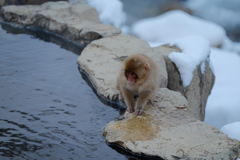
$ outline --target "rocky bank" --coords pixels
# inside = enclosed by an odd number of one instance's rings
[[[158,156],[164,159],[235,159],[239,156],[240,150],[240,145],[239,141],[230,139],[219,130],[199,120],[204,120],[206,103],[214,82],[214,76],[207,60],[205,63],[205,73],[200,73],[200,63],[193,73],[193,78],[189,86],[184,88],[181,81],[180,74],[176,65],[167,57],[171,52],[178,51],[181,55],[181,50],[176,46],[165,45],[153,48],[149,46],[147,42],[130,35],[121,34],[121,31],[113,26],[101,24],[95,9],[80,1],[73,5],[67,2],[50,2],[39,5],[26,5],[18,6],[12,5],[1,7],[1,15],[4,21],[13,24],[17,24],[26,27],[35,27],[58,34],[63,37],[71,41],[82,44],[87,45],[77,60],[82,69],[89,77],[95,87],[98,94],[110,100],[119,101],[118,98],[119,93],[115,87],[116,78],[123,59],[127,56],[136,53],[141,53],[146,54],[154,59],[160,68],[161,82],[161,86],[153,106],[148,106],[143,115],[137,117],[132,114],[125,113],[123,120],[113,121],[107,124],[103,132],[108,143],[115,143],[135,153]]]

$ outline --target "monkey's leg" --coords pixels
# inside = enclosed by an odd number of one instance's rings
[[[131,113],[135,111],[134,110],[135,102],[134,97],[132,92],[128,90],[123,88],[122,91],[122,95],[125,102],[127,106],[127,110]]]
[[[118,99],[121,101],[123,101],[124,100],[122,96],[122,93],[120,91]]]
[[[144,108],[149,99],[151,99],[152,95],[152,92],[150,91],[146,91],[140,94],[139,95],[139,96],[136,103],[135,110],[135,115],[142,115],[142,114],[144,110]]]

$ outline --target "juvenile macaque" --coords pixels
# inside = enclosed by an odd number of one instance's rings
[[[155,98],[156,92],[159,87],[160,81],[159,83],[160,79],[158,68],[155,62],[150,58],[145,55],[141,54],[137,54],[129,56],[125,61],[124,60],[123,66],[117,80],[117,88],[120,92],[120,94],[123,98],[127,106],[127,110],[131,113],[135,112],[135,115],[141,115],[147,102],[153,102],[154,98]],[[138,97],[136,99],[134,98],[137,94]]]

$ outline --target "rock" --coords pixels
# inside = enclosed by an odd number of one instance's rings
[[[137,117],[132,114],[126,113],[123,120],[110,122],[106,126],[103,133],[109,143],[115,143],[124,147],[135,153],[158,156],[164,159],[234,159],[239,156],[239,150],[240,146],[239,141],[230,139],[217,129],[206,124],[196,119],[203,120],[205,112],[205,107],[208,95],[209,95],[214,81],[214,77],[207,61],[204,75],[199,71],[199,67],[194,71],[194,75],[190,85],[184,89],[182,85],[180,75],[175,64],[167,58],[170,53],[179,49],[175,47],[167,46],[162,46],[154,48],[150,47],[147,42],[129,35],[123,35],[117,28],[107,25],[100,24],[96,10],[84,4],[74,3],[74,5],[64,2],[49,2],[41,5],[13,6],[6,6],[1,8],[1,13],[4,20],[10,22],[19,24],[27,27],[32,26],[56,33],[72,41],[83,44],[88,44],[78,59],[81,68],[89,77],[96,89],[98,94],[110,100],[118,100],[119,93],[115,87],[116,80],[123,59],[132,54],[141,53],[146,54],[155,61],[160,69],[161,81],[161,88],[158,92],[155,103],[151,106],[147,106],[143,115]]]
[[[239,141],[231,139],[217,129],[206,124],[194,118],[186,111],[188,104],[187,100],[178,92],[171,91],[165,88],[159,89],[159,90],[154,107],[149,105],[145,112],[142,116],[135,116],[134,114],[126,113],[124,114],[125,119],[111,122],[107,124],[102,134],[106,137],[107,142],[117,144],[135,153],[161,157],[166,160],[183,159],[204,159],[208,160],[213,159],[236,159],[240,152],[239,149],[240,145]]]
[[[102,37],[106,37],[113,36],[120,34],[121,32],[120,30],[110,25],[98,24],[94,24],[83,28],[81,32],[80,36],[82,36],[86,34],[92,33],[92,32],[96,33]],[[92,39],[91,37],[90,39]]]
[[[0,9],[4,4],[5,6],[5,0],[0,0]]]
[[[207,92],[202,94],[203,90],[192,90],[200,85],[212,87],[213,82],[209,80],[213,77],[206,77],[209,81],[203,81],[194,70],[194,77],[189,87],[184,90],[181,84],[181,79],[176,67],[167,57],[168,54],[177,50],[177,48],[168,46],[161,46],[156,48],[152,48],[144,41],[129,35],[121,35],[113,36],[93,41],[84,49],[78,60],[82,70],[87,74],[95,87],[99,95],[111,100],[118,100],[118,92],[115,87],[116,80],[122,61],[125,57],[135,53],[144,53],[153,58],[160,66],[162,78],[162,87],[167,85],[180,92],[171,91],[165,88],[160,88],[154,106],[147,106],[143,116],[135,116],[126,112],[123,120],[117,121],[113,121],[106,125],[103,134],[106,138],[107,142],[117,144],[135,153],[144,154],[152,156],[158,156],[164,159],[185,159],[222,159],[233,159],[237,157],[239,153],[239,142],[230,139],[219,130],[195,119],[199,117],[194,114],[202,115],[196,109],[201,103],[201,97],[195,97],[196,95],[207,96],[212,88],[204,88]],[[197,98],[196,102],[193,103],[191,98]],[[212,73],[209,67],[206,72]],[[166,68],[167,68],[169,79],[167,79],[167,75]],[[162,60],[164,55],[165,61]],[[203,77],[208,75],[200,75]],[[209,83],[208,85],[201,83]],[[188,98],[187,101],[184,96]]]
[[[115,89],[117,76],[120,71],[122,60],[121,58],[123,58],[132,54],[140,53],[145,54],[151,57],[159,66],[161,73],[160,72],[161,78],[161,86],[166,88],[167,82],[167,75],[165,63],[162,55],[154,50],[149,46],[147,42],[141,40],[129,35],[120,34],[120,35],[105,38],[91,42],[83,51],[79,57],[78,62],[80,65],[82,70],[86,72],[93,83],[93,84],[97,89],[98,94],[102,96],[111,100],[117,100],[119,92]]]
[[[102,39],[93,42],[86,47],[78,59],[78,63],[80,64],[82,69],[88,74],[99,94],[111,100],[117,100],[118,95],[118,91],[116,91],[115,86],[116,77],[119,72],[121,64],[117,61],[117,57],[126,56],[136,53],[145,53],[153,58],[160,66],[162,72],[161,76],[162,82],[161,87],[166,87],[174,91],[178,91],[187,98],[189,102],[189,106],[188,110],[191,115],[196,119],[203,120],[205,116],[205,109],[208,96],[210,94],[212,87],[214,83],[214,76],[209,66],[208,62],[206,62],[206,67],[205,74],[201,74],[199,66],[194,72],[194,75],[191,83],[186,89],[182,85],[181,78],[177,68],[173,62],[169,59],[167,57],[170,53],[177,50],[180,51],[178,48],[174,47],[167,46],[167,45],[154,48],[149,47],[149,45],[144,41],[138,39],[131,36],[125,35],[120,35]],[[162,54],[165,57],[163,62]],[[167,71],[167,73],[165,69],[165,62]]]
[[[52,2],[61,1],[69,1],[67,0],[0,0],[0,6],[7,5],[37,5],[52,1]]]
[[[93,8],[85,4],[77,3],[72,5],[66,2],[50,2],[40,5],[36,5],[14,6],[4,6],[2,9],[2,16],[5,21],[12,22],[25,26],[32,26],[56,33],[70,40],[83,44],[87,44],[94,40],[104,37],[113,36],[121,33],[121,31],[113,26],[105,25],[101,24],[96,10]]]
[[[215,79],[215,77],[209,65],[210,65],[208,61],[205,62],[205,72],[203,75],[200,70],[200,65],[194,70],[193,75],[194,75],[192,80],[189,86],[186,88],[183,87],[179,71],[175,64],[168,58],[168,56],[171,52],[178,51],[176,52],[181,52],[179,48],[173,47],[171,47],[166,45],[158,47],[154,48],[156,49],[164,55],[168,74],[168,84],[167,88],[168,88],[175,91],[181,92],[187,99],[189,103],[189,111],[191,115],[197,119],[202,120],[203,122],[205,115],[205,111],[207,99],[211,92]]]

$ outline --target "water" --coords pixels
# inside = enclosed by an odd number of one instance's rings
[[[128,159],[129,156],[119,153],[107,145],[104,138],[101,134],[106,124],[119,116],[119,111],[101,102],[79,72],[77,63],[76,62],[78,55],[62,48],[59,45],[41,40],[30,34],[22,33],[26,31],[12,29],[3,25],[0,28],[0,159],[65,159],[110,159],[123,160]],[[56,41],[56,38],[50,38],[45,35],[47,41],[51,39]],[[76,51],[78,50],[68,45],[64,48],[70,48]],[[61,44],[67,44],[65,41]]]

